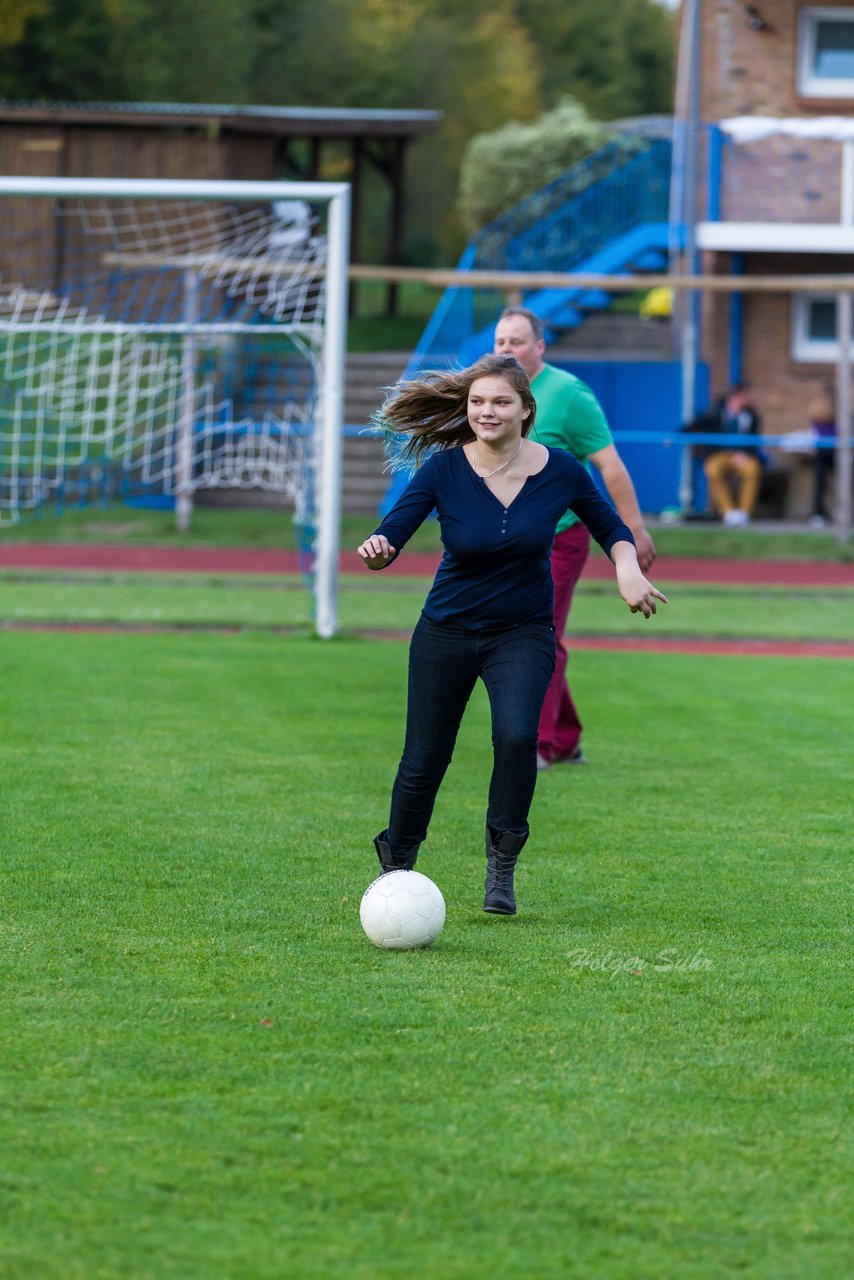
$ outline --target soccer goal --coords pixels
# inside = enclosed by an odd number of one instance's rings
[[[314,570],[317,632],[325,637],[335,633],[340,504],[349,194],[347,184],[323,183],[11,178],[0,178],[0,528],[48,506],[55,510],[118,499],[139,504],[174,506],[179,529],[189,527],[195,494],[212,489],[255,489],[280,494],[301,527]]]

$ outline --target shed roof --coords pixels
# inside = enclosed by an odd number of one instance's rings
[[[345,108],[283,107],[278,106],[180,103],[73,102],[32,102],[0,100],[0,122],[24,122],[40,124],[76,124],[139,127],[160,125],[211,127],[249,133],[275,134],[285,136],[355,138],[386,136],[411,137],[437,131],[442,119],[440,111]]]

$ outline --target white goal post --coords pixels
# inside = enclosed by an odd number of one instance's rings
[[[111,498],[174,505],[178,528],[189,527],[195,493],[202,489],[257,488],[281,494],[311,534],[317,633],[326,638],[336,631],[350,190],[345,183],[0,177],[0,528],[52,503],[58,508]]]

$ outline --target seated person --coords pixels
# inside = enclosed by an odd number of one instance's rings
[[[750,401],[749,384],[741,383],[732,387],[712,409],[693,420],[684,430],[707,434],[744,435],[745,445],[706,445],[703,451],[703,464],[712,501],[718,515],[726,525],[743,525],[748,523],[754,511],[762,479],[763,453],[759,443],[749,438],[759,435],[760,418]],[[735,498],[729,485],[734,479],[737,491]]]

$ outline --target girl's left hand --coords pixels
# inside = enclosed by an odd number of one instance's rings
[[[656,613],[657,609],[656,601],[668,604],[667,597],[651,584],[638,569],[634,573],[622,575],[618,574],[618,582],[620,593],[632,613],[642,612],[646,619]]]

